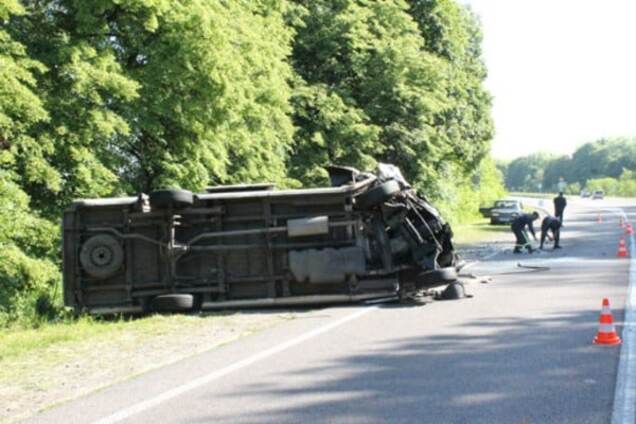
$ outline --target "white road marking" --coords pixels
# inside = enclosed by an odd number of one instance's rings
[[[633,234],[630,237],[630,249],[631,253],[628,296],[626,300],[624,324],[622,334],[623,343],[621,348],[614,399],[612,418],[612,424],[634,424],[636,420],[636,312],[636,245]],[[621,215],[627,220],[625,213],[621,209]]]
[[[156,396],[132,405],[118,412],[98,420],[93,424],[110,424],[117,423],[156,406],[162,403],[177,397],[227,375],[286,350],[327,332],[335,328],[377,309],[376,305],[359,310],[336,321],[315,329],[295,338],[225,367],[211,372],[187,383],[173,388]]]

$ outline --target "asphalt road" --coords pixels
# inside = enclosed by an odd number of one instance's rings
[[[616,258],[618,237],[622,234],[616,213],[622,208],[636,222],[636,203],[582,200],[568,205],[562,237],[563,250],[522,256],[505,251],[471,267],[470,272],[493,276],[490,283],[471,282],[465,287],[474,297],[456,301],[439,301],[417,306],[389,305],[340,307],[324,309],[231,344],[141,376],[41,414],[30,422],[79,423],[151,422],[162,423],[286,423],[309,422],[360,423],[380,422],[449,423],[609,423],[613,414],[616,381],[624,377],[617,372],[621,347],[593,345],[602,299],[609,298],[619,333],[628,293],[630,260]],[[516,267],[518,263],[551,267],[548,271],[536,272]],[[598,212],[602,213],[603,223],[597,223]]]

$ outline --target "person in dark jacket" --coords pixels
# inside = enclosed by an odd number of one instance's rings
[[[527,248],[528,252],[532,253],[533,250],[525,230],[527,228],[536,242],[537,238],[533,226],[533,221],[539,218],[539,213],[535,211],[530,214],[522,214],[513,220],[511,225],[511,229],[516,238],[516,244],[513,253],[521,253],[523,248]]]
[[[554,242],[553,249],[559,249],[562,247],[559,245],[560,239],[560,234],[561,222],[558,218],[550,216],[546,216],[542,222],[541,228],[540,249],[543,249],[543,247],[546,237],[549,237],[547,232],[551,231]]]
[[[553,199],[555,215],[560,221],[562,225],[563,223],[563,218],[564,210],[567,204],[567,202],[563,192],[559,192],[559,195]]]

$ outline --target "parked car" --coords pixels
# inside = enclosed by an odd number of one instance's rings
[[[490,213],[490,221],[492,225],[505,224],[510,223],[523,212],[523,203],[517,200],[505,199],[496,201]]]
[[[589,192],[584,190],[585,191],[581,191],[580,196],[582,198],[588,198],[592,195]]]
[[[171,311],[253,306],[352,302],[393,296],[408,297],[430,288],[456,282],[459,260],[452,243],[452,230],[432,205],[409,185],[395,166],[382,164],[375,173],[365,173],[346,167],[329,167],[332,187],[294,190],[276,190],[270,184],[212,187],[208,193],[194,194],[186,190],[165,189],[132,197],[78,200],[63,214],[63,252],[64,298],[66,306],[95,313],[152,311]]]
[[[490,206],[486,207],[480,207],[479,210],[480,215],[485,218],[490,218],[493,207],[494,206]]]
[[[594,200],[603,199],[604,197],[604,191],[601,190],[597,190],[596,192],[595,190],[591,197]]]

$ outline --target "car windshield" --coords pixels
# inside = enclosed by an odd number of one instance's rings
[[[497,208],[516,208],[517,204],[517,202],[515,201],[496,201],[494,207]]]

